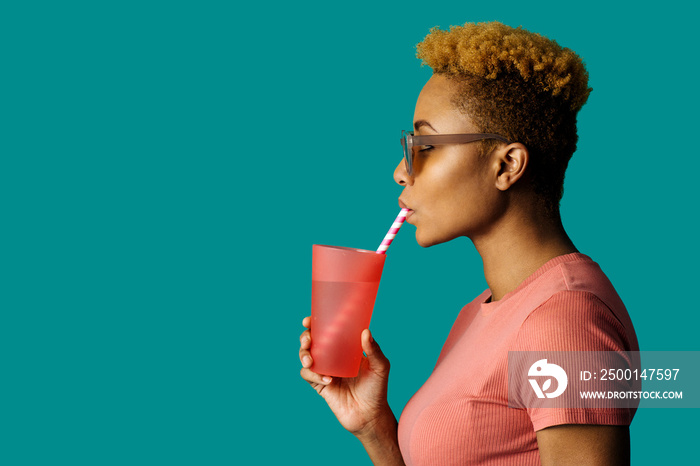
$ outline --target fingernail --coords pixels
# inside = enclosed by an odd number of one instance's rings
[[[307,367],[311,365],[311,358],[308,356],[304,356],[302,359],[302,361],[305,367]]]
[[[322,378],[322,381],[325,383],[329,383],[333,380],[331,379],[333,378],[326,376]]]

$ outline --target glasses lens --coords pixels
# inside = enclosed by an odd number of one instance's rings
[[[413,167],[412,169],[413,161],[413,153],[411,145],[408,138],[409,134],[405,133],[405,131],[402,131],[402,135],[401,142],[403,149],[403,153],[405,165],[408,174],[412,176]]]

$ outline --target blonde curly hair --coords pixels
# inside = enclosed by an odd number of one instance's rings
[[[563,190],[564,173],[577,144],[576,115],[587,100],[592,89],[588,87],[588,74],[580,57],[570,50],[547,38],[519,27],[513,28],[497,22],[451,26],[448,32],[434,27],[423,41],[417,45],[417,57],[435,73],[447,76],[457,83],[459,89],[453,103],[469,115],[481,132],[497,133],[524,144],[530,152],[530,179],[547,212],[557,213]],[[484,141],[481,149],[486,154],[498,144],[493,141]]]

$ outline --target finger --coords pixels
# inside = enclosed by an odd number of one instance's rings
[[[300,338],[300,345],[302,349],[309,349],[311,345],[311,335],[309,330],[305,330],[301,335]]]
[[[313,359],[311,356],[309,351],[304,350],[300,350],[299,355],[300,360],[302,364],[302,367],[307,368],[311,367],[313,364]]]
[[[300,346],[299,357],[303,367],[308,368],[313,364],[313,360],[310,353],[311,339],[310,331],[306,330],[301,334],[300,339]]]
[[[373,338],[369,329],[365,329],[362,333],[361,338],[362,347],[369,361],[371,369],[378,372],[388,372],[390,367],[389,360],[385,357],[378,344]]]
[[[333,381],[332,377],[321,375],[323,374],[318,374],[306,368],[302,368],[300,372],[301,377],[309,383],[311,384],[328,385]]]
[[[302,322],[302,325],[307,328],[310,328],[311,318],[312,317],[308,316],[304,318]]]

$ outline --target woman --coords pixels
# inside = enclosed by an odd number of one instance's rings
[[[301,375],[325,400],[343,426],[362,442],[374,464],[456,465],[467,464],[629,464],[629,427],[635,409],[516,409],[508,406],[508,351],[639,351],[637,340],[627,311],[602,271],[590,258],[578,252],[562,226],[559,210],[565,169],[576,147],[576,115],[589,96],[587,72],[579,56],[542,36],[496,23],[467,24],[444,31],[434,29],[418,47],[418,56],[435,72],[419,94],[414,117],[414,135],[404,135],[404,160],[397,166],[393,178],[404,188],[398,204],[411,210],[406,221],[416,226],[416,241],[424,248],[463,236],[470,238],[482,258],[488,289],[462,309],[446,341],[432,375],[408,403],[398,424],[386,400],[389,363],[367,328],[361,335],[365,358],[357,378],[333,378],[312,372],[310,331],[301,334]]]

